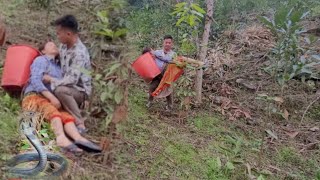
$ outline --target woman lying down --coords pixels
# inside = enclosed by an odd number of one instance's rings
[[[67,112],[61,109],[61,105],[58,99],[54,96],[49,84],[44,84],[42,80],[45,73],[55,78],[62,78],[62,73],[60,68],[56,60],[59,53],[57,46],[52,42],[47,42],[38,49],[43,54],[35,59],[31,66],[31,73],[29,82],[25,90],[22,105],[23,110],[29,111],[33,111],[41,113],[45,119],[49,121],[56,137],[56,142],[58,146],[62,148],[63,151],[66,151],[76,153],[82,152],[84,150],[90,152],[101,152],[101,148],[87,139],[81,136],[77,129],[75,125],[75,118]],[[69,136],[72,140],[68,139]]]

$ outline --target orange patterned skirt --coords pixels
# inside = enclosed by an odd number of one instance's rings
[[[65,111],[61,110],[59,110],[50,103],[50,101],[41,95],[37,94],[32,94],[24,97],[22,103],[22,109],[26,111],[35,111],[41,113],[45,119],[49,121],[56,117],[60,118],[63,124],[65,124],[71,122],[75,122],[75,118],[72,115]]]
[[[175,64],[169,64],[162,78],[160,83],[156,89],[151,95],[155,97],[161,94],[161,92],[165,91],[166,89],[172,85],[172,83],[176,81],[183,73],[183,68],[179,67]]]

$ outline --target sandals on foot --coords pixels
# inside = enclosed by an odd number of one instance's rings
[[[99,153],[103,150],[97,145],[89,141],[85,142],[81,141],[75,141],[75,144],[80,148],[88,152]]]
[[[70,144],[70,145],[64,147],[60,147],[62,152],[65,153],[70,152],[76,154],[84,152],[80,149],[79,148],[79,147],[74,144]]]

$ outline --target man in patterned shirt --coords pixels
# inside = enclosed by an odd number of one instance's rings
[[[60,53],[61,68],[63,73],[63,79],[58,79],[54,78],[47,75],[44,77],[44,81],[51,84],[51,88],[53,89],[55,94],[60,101],[64,109],[73,115],[76,119],[76,124],[80,133],[87,132],[84,123],[84,118],[82,117],[80,107],[87,103],[88,98],[91,94],[92,89],[91,82],[91,76],[88,74],[91,70],[91,66],[89,53],[87,49],[84,45],[79,38],[78,33],[78,23],[76,19],[73,15],[67,15],[58,19],[53,23],[56,28],[57,36],[61,44],[59,49]]]

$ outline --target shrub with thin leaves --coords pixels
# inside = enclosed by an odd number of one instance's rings
[[[106,10],[102,10],[104,11],[98,11],[96,15],[98,19],[98,21],[95,26],[96,28],[95,34],[100,35],[100,36],[110,38],[111,40],[115,40],[119,38],[127,36],[126,35],[128,30],[125,28],[119,28],[113,29],[111,28],[111,24],[109,18],[109,12]]]
[[[277,40],[276,46],[272,49],[271,56],[270,55],[271,65],[265,69],[268,72],[277,79],[278,83],[283,86],[286,82],[295,77],[312,78],[318,79],[318,71],[316,67],[319,65],[320,59],[318,56],[312,55],[307,55],[313,53],[313,52],[304,47],[301,46],[300,43],[302,35],[305,31],[300,23],[310,12],[305,12],[301,9],[295,8],[288,9],[287,7],[282,7],[276,11],[273,19],[269,19],[266,17],[261,17],[260,19],[273,33],[276,36]],[[315,41],[311,38],[305,38],[306,42],[310,44]]]
[[[106,68],[103,72],[99,73],[94,76],[94,84],[96,92],[94,93],[99,94],[99,96],[98,101],[94,102],[100,109],[99,111],[106,113],[106,118],[105,116],[106,124],[107,126],[111,121],[116,106],[122,103],[123,99],[125,98],[124,93],[125,95],[125,88],[126,84],[124,84],[126,79],[128,79],[128,68],[126,62],[122,62],[116,61],[112,63],[110,63],[108,68]]]

